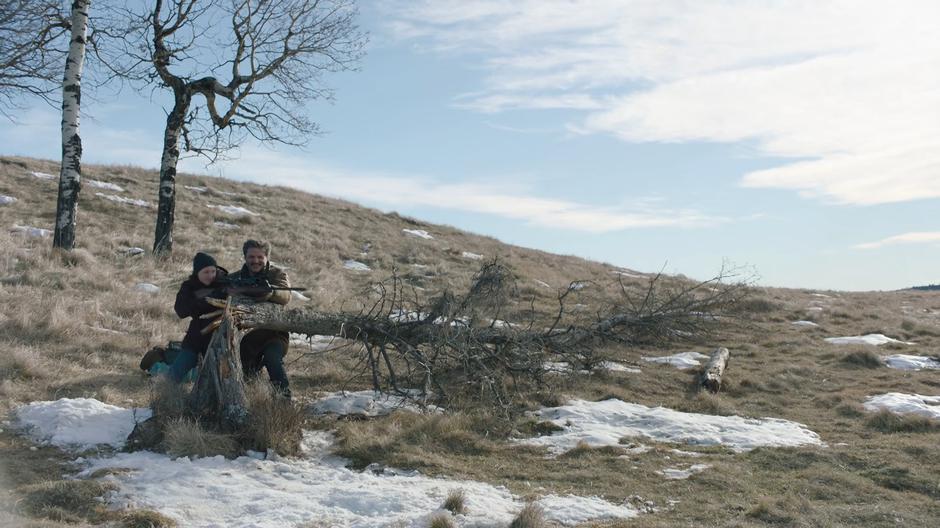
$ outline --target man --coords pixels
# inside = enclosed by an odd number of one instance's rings
[[[289,336],[287,332],[264,329],[256,329],[247,333],[242,340],[240,346],[240,355],[246,377],[259,374],[262,367],[267,370],[271,382],[281,395],[289,399],[291,394],[283,360],[288,348]],[[268,243],[249,239],[243,245],[243,255],[246,262],[239,271],[229,275],[229,279],[259,278],[267,280],[272,287],[290,288],[287,273],[269,262],[270,247]],[[264,293],[245,294],[254,297],[259,301],[286,305],[291,297],[289,290],[277,290]]]

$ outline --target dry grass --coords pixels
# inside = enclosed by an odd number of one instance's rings
[[[272,450],[283,456],[299,455],[302,433],[307,417],[305,409],[302,404],[278,397],[270,384],[266,380],[258,379],[249,384],[248,398],[249,423],[245,435],[241,440],[242,445],[246,448],[258,451]]]
[[[613,397],[640,404],[707,413],[780,418],[801,422],[821,436],[828,448],[758,449],[743,455],[721,449],[656,444],[648,451],[585,448],[569,456],[547,458],[544,451],[503,441],[509,434],[550,434],[552,428],[528,418],[507,426],[481,413],[426,416],[397,413],[381,419],[320,424],[338,427],[339,453],[361,468],[372,462],[505,485],[517,494],[547,493],[597,495],[617,503],[640,499],[657,510],[634,519],[602,523],[604,527],[661,528],[676,526],[933,526],[940,513],[936,484],[940,455],[936,426],[918,418],[867,413],[860,405],[870,395],[891,392],[940,395],[936,371],[906,372],[884,368],[877,356],[887,353],[933,354],[940,346],[940,293],[911,291],[855,293],[756,288],[752,299],[737,308],[751,326],[728,326],[709,340],[646,348],[609,347],[603,358],[640,366],[643,374],[603,373],[552,376],[550,384],[527,396],[530,407],[564,404],[568,398],[597,399]],[[420,296],[433,296],[445,289],[464,291],[481,263],[461,256],[466,251],[500,259],[516,272],[523,299],[505,319],[524,317],[531,303],[538,312],[552,311],[559,291],[576,279],[604,286],[617,277],[609,265],[501,244],[496,240],[283,188],[180,175],[175,252],[167,261],[125,254],[126,247],[151,247],[154,211],[105,201],[86,188],[81,198],[76,250],[70,253],[52,252],[49,239],[30,239],[7,232],[13,224],[52,229],[56,184],[34,178],[28,170],[57,174],[56,163],[0,156],[0,193],[19,198],[0,212],[0,411],[29,401],[91,396],[122,406],[146,406],[152,397],[149,383],[136,367],[141,355],[152,346],[181,337],[187,325],[172,314],[173,297],[197,250],[211,251],[229,269],[240,266],[240,245],[249,236],[273,241],[273,261],[288,268],[292,283],[310,287],[308,304],[323,310],[359,310],[364,286],[397,270]],[[27,441],[0,431],[0,479],[13,501],[29,505],[29,511],[0,511],[0,526],[12,517],[39,526],[63,526],[43,514],[84,523],[100,522],[95,509],[67,505],[99,484],[76,485],[59,504],[44,503],[42,487],[72,471],[61,453],[50,448],[31,451]],[[369,387],[369,378],[356,369],[358,350],[351,348],[323,354],[288,353],[287,362],[295,396],[302,400],[318,392]],[[725,388],[716,396],[695,392],[695,372],[642,363],[639,357],[695,350],[704,353],[723,345],[732,352]],[[153,200],[157,174],[137,168],[84,166],[85,176],[122,185],[125,196]],[[280,425],[259,423],[254,445],[277,446],[294,435],[297,415],[270,411]],[[874,332],[917,343],[876,349],[830,345],[821,338]],[[671,448],[698,451],[695,462],[713,466],[687,481],[665,481],[656,471],[689,462]],[[585,316],[613,301],[591,285],[568,300],[585,305]],[[236,204],[262,215],[252,220],[239,220],[205,206]],[[164,522],[145,512],[120,512],[128,525]],[[341,267],[347,257],[367,263],[375,271],[361,274]],[[426,229],[435,237],[429,241],[403,235],[403,229]],[[161,287],[155,295],[134,291],[140,281]],[[639,292],[646,280],[623,277],[627,288]],[[180,401],[164,395],[163,409],[169,416]],[[238,231],[214,228],[215,220],[239,225]],[[211,191],[198,195],[181,185],[207,186]],[[795,320],[813,320],[819,327],[792,326]],[[188,443],[207,442],[195,431]],[[682,278],[667,277],[666,282],[681,284]]]
[[[228,435],[217,433],[204,426],[197,420],[186,418],[179,418],[165,422],[163,431],[164,435],[164,448],[167,453],[173,456],[195,456],[204,457],[220,455],[230,458],[242,453],[240,447],[236,439]]]
[[[533,503],[528,503],[513,520],[510,524],[508,528],[548,528],[541,508]]]
[[[432,517],[428,525],[428,528],[457,528],[457,525],[452,519],[449,515],[443,514],[439,514]]]
[[[442,508],[447,510],[456,515],[466,513],[466,492],[461,489],[457,489],[450,492],[442,505]]]

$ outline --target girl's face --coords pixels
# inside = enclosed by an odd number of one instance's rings
[[[197,273],[197,277],[200,282],[208,287],[213,282],[216,277],[217,273],[217,269],[214,265],[212,266],[207,266],[203,268]]]

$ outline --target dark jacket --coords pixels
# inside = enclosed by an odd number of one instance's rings
[[[216,281],[207,287],[194,275],[190,276],[187,280],[182,283],[176,297],[174,309],[179,318],[191,317],[192,319],[182,342],[182,347],[192,351],[201,356],[206,352],[213,333],[204,335],[200,332],[213,321],[209,319],[200,319],[201,315],[219,310],[206,302],[205,298],[197,298],[196,291],[207,288],[216,289],[208,297],[225,299],[224,287],[217,283],[227,275],[225,269],[219,268]]]
[[[266,329],[256,329],[247,333],[241,341],[241,353],[243,362],[259,355],[267,344],[273,340],[280,341],[283,345],[286,354],[289,341],[289,333],[285,332]],[[285,271],[269,263],[267,267],[256,275],[251,273],[246,264],[238,271],[228,276],[232,279],[259,276],[266,279],[274,287],[290,287],[289,281]],[[256,299],[260,302],[270,302],[283,305],[287,305],[291,298],[291,292],[286,290],[280,290],[264,294]]]

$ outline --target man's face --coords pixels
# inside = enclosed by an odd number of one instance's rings
[[[256,248],[249,248],[246,253],[245,258],[248,268],[251,273],[258,273],[266,267],[267,263],[267,257],[263,250]]]

